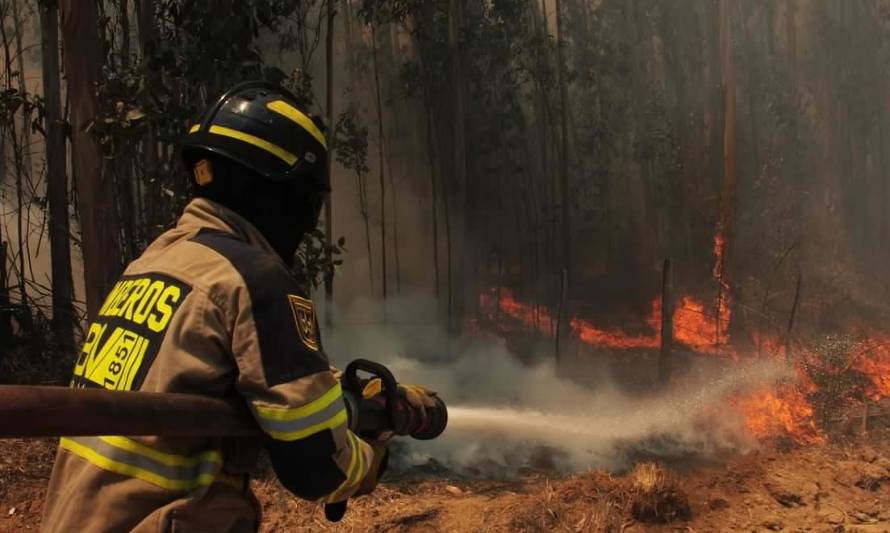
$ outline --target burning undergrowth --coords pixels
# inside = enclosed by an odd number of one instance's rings
[[[439,440],[412,444],[403,458],[408,465],[439,464],[454,472],[475,476],[512,477],[528,469],[543,469],[567,472],[598,468],[622,471],[640,457],[681,459],[693,456],[701,460],[752,449],[757,444],[745,427],[743,418],[721,409],[727,399],[740,392],[790,377],[782,365],[742,365],[730,369],[702,371],[662,392],[643,396],[630,395],[605,382],[593,391],[559,377],[550,363],[526,368],[508,354],[488,348],[482,369],[476,357],[465,357],[456,363],[425,372],[430,367],[403,360],[388,361],[400,374],[433,384],[451,403],[449,429]]]
[[[620,390],[609,375],[603,375],[595,388],[585,387],[559,374],[551,357],[544,357],[536,364],[523,363],[508,350],[505,342],[495,339],[473,339],[451,342],[454,359],[446,361],[402,355],[437,353],[428,345],[446,342],[446,337],[429,332],[412,337],[408,332],[417,328],[366,328],[339,328],[327,342],[331,354],[350,354],[375,359],[389,366],[400,381],[425,384],[439,392],[449,405],[449,429],[438,439],[426,442],[411,441],[400,444],[394,467],[404,469],[419,469],[427,474],[444,473],[487,478],[509,478],[534,470],[577,472],[599,467],[614,471],[626,469],[640,458],[712,458],[753,448],[757,443],[745,426],[745,418],[725,409],[727,398],[795,378],[782,363],[769,361],[729,366],[703,365],[663,390],[639,395]]]
[[[700,361],[712,360],[715,365],[730,369],[740,365],[776,365],[785,367],[786,379],[732,393],[722,405],[742,417],[747,431],[758,440],[781,439],[800,445],[822,443],[840,414],[866,402],[876,402],[890,396],[890,336],[859,328],[848,333],[817,335],[805,342],[754,334],[746,341],[736,342],[729,336],[730,314],[728,293],[724,293],[720,306],[707,306],[692,296],[681,297],[673,315],[673,342],[677,350]],[[587,360],[599,358],[639,362],[657,353],[660,342],[661,304],[655,299],[645,320],[650,332],[629,334],[619,329],[598,328],[591,320],[574,318],[569,321],[574,338],[581,347],[576,350]],[[507,289],[484,291],[479,303],[486,313],[485,325],[508,340],[510,330],[533,328],[543,334],[554,329],[554,318],[534,305],[523,303]]]
[[[676,297],[669,317],[663,317],[661,297],[651,300],[648,314],[633,327],[601,326],[590,316],[570,316],[565,320],[567,336],[561,343],[572,347],[574,359],[556,366],[552,354],[552,339],[556,335],[557,316],[544,305],[525,302],[507,287],[485,290],[478,296],[478,318],[469,322],[469,335],[459,340],[449,338],[439,327],[339,328],[328,344],[334,354],[359,354],[388,364],[401,381],[427,384],[439,391],[449,404],[449,429],[439,440],[402,445],[396,465],[485,477],[512,477],[530,468],[569,472],[597,468],[622,470],[643,459],[713,458],[748,450],[768,440],[803,446],[823,442],[840,411],[890,396],[890,337],[861,329],[845,334],[815,337],[808,342],[753,331],[743,340],[733,338],[733,295],[721,269],[724,247],[720,231],[715,238],[714,296],[711,300],[687,294]],[[630,391],[623,385],[642,370],[658,368],[652,359],[661,345],[662,318],[669,318],[672,346],[683,360],[681,372],[674,372],[667,385],[650,378],[648,384]],[[411,323],[426,311],[435,318],[434,299],[389,301],[389,311]],[[586,365],[596,379],[581,379],[581,367]],[[516,355],[517,344],[522,346],[524,364]]]

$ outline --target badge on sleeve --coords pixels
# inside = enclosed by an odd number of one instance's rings
[[[307,348],[313,351],[318,351],[319,347],[314,306],[311,300],[295,295],[288,295],[296,324],[296,328],[301,340]]]

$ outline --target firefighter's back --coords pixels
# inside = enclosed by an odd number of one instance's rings
[[[178,225],[158,238],[126,271],[110,292],[88,332],[73,373],[71,387],[101,387],[114,390],[191,393],[225,398],[234,396],[238,372],[231,350],[232,313],[227,310],[244,297],[241,277],[226,258],[200,242],[199,234],[210,231],[225,234],[242,252],[262,263],[268,254],[239,239],[224,220],[225,212],[204,200],[194,200],[187,208]],[[43,531],[112,532],[210,531],[214,533],[256,531],[261,511],[247,486],[247,474],[255,463],[261,443],[251,439],[104,436],[62,438],[47,495]]]

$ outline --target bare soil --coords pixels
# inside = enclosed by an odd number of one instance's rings
[[[552,532],[722,532],[726,531],[849,532],[890,532],[890,435],[884,433],[855,441],[787,450],[766,446],[748,455],[735,457],[723,464],[695,467],[677,473],[656,465],[644,465],[618,477],[598,470],[565,477],[534,474],[513,482],[402,478],[386,481],[373,495],[352,501],[346,517],[339,525],[327,524],[319,506],[291,498],[274,480],[254,481],[254,489],[265,506],[264,532]],[[38,531],[44,491],[55,451],[55,441],[0,440],[0,532]]]

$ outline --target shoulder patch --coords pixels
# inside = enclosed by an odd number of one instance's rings
[[[297,295],[288,295],[297,329],[300,339],[306,347],[313,351],[318,351],[319,347],[316,318],[312,301]]]
[[[271,386],[287,382],[328,369],[329,365],[321,347],[312,302],[302,294],[296,280],[277,260],[224,232],[212,230],[202,230],[190,240],[212,249],[226,259],[244,280],[251,302],[251,312],[256,331],[266,383]]]

